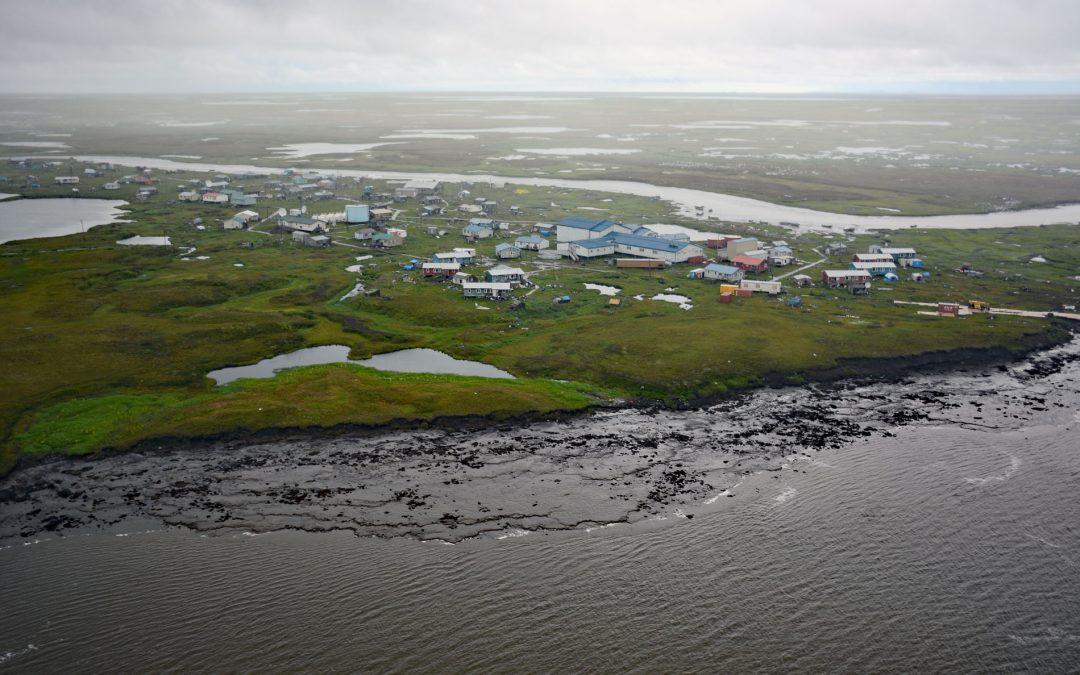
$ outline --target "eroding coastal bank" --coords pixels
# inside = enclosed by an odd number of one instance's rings
[[[94,459],[73,459],[27,467],[0,481],[0,539],[7,540],[100,527],[115,528],[130,520],[146,519],[205,532],[263,532],[285,529],[316,531],[347,530],[362,536],[409,537],[457,541],[471,537],[681,520],[718,508],[751,477],[801,469],[820,451],[909,433],[960,432],[986,436],[988,447],[994,434],[1017,432],[1038,425],[1073,425],[1080,400],[1080,337],[1011,365],[996,364],[961,372],[924,374],[889,382],[855,382],[760,390],[700,409],[606,409],[576,417],[475,429],[437,428],[260,442],[239,446],[208,443],[165,452],[137,451]]]

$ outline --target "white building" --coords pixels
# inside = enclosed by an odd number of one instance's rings
[[[740,288],[756,292],[764,292],[773,295],[779,294],[782,290],[781,282],[777,281],[764,281],[743,279],[740,283]]]
[[[511,284],[502,282],[462,282],[463,295],[467,298],[478,298],[503,299],[510,296],[511,288]]]
[[[495,251],[496,256],[500,259],[508,259],[519,258],[522,250],[513,244],[505,243],[496,244]]]
[[[485,281],[496,283],[508,283],[514,285],[519,285],[525,281],[525,271],[519,268],[509,267],[500,265],[486,271],[485,276]]]

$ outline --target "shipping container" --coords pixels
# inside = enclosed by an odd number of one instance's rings
[[[740,283],[740,288],[756,292],[764,292],[773,295],[779,294],[782,290],[781,282],[775,281],[744,280]]]
[[[627,268],[662,269],[666,267],[667,263],[662,260],[635,258],[625,259],[627,258],[620,258],[615,260],[616,267]]]
[[[720,302],[725,303],[730,303],[732,299],[731,293],[725,292],[726,293],[721,293],[719,298]]]

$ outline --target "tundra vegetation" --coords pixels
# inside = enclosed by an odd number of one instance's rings
[[[542,263],[532,251],[511,263],[526,268],[537,289],[514,291],[524,305],[464,299],[456,287],[402,268],[410,261],[464,244],[460,222],[418,217],[416,199],[396,205],[409,232],[403,247],[369,251],[352,238],[352,227],[337,226],[330,248],[307,248],[274,231],[272,219],[249,230],[222,230],[221,222],[240,208],[175,202],[176,186],[209,174],[158,172],[160,195],[138,202],[133,184],[105,193],[100,185],[132,170],[120,168],[82,183],[81,195],[130,199],[125,221],[97,227],[83,234],[10,242],[0,247],[0,458],[0,472],[11,470],[20,457],[126,448],[152,439],[205,437],[271,429],[428,422],[451,417],[482,416],[494,419],[571,410],[629,400],[686,403],[772,382],[796,382],[855,358],[901,360],[924,353],[967,348],[1018,350],[1060,339],[1067,329],[1053,320],[987,314],[954,319],[925,316],[892,301],[980,300],[1017,309],[1052,310],[1078,301],[1080,234],[1075,225],[985,230],[903,230],[846,237],[849,251],[807,272],[817,281],[824,267],[845,267],[852,252],[888,240],[893,246],[914,246],[927,263],[929,282],[876,283],[871,296],[857,297],[819,286],[796,290],[787,279],[785,297],[757,296],[721,305],[717,285],[687,278],[688,264],[662,270],[616,269],[605,261]],[[844,235],[803,233],[762,225],[681,220],[667,203],[639,197],[553,188],[477,185],[443,187],[452,206],[461,188],[499,202],[499,216],[517,231],[573,213],[642,223],[661,222],[790,242],[797,257],[814,262],[821,246]],[[248,363],[307,346],[347,344],[354,359],[405,348],[434,348],[458,358],[486,362],[516,375],[514,380],[382,372],[347,364],[302,368],[218,387],[205,374],[217,368]],[[363,184],[391,190],[384,181],[349,181],[335,189],[338,199],[308,203],[312,213],[333,212],[360,200]],[[171,236],[172,247],[124,247],[115,241],[134,235]],[[667,289],[692,299],[692,310],[648,298]],[[70,188],[51,187],[52,175],[35,168],[43,186],[36,195],[71,195]],[[622,306],[583,286],[587,282],[617,286]],[[479,254],[493,257],[494,247],[516,235],[477,242]],[[298,202],[267,200],[255,207],[263,215]],[[380,294],[341,298],[359,282]],[[986,273],[980,279],[956,273],[964,263]],[[56,175],[79,174],[82,164],[52,169]],[[234,180],[256,190],[266,178]],[[25,180],[24,171],[7,171],[12,184]],[[449,231],[442,237],[427,233],[428,224]],[[785,303],[790,295],[802,296],[801,308]],[[521,206],[524,216],[507,215],[510,204]],[[571,303],[553,302],[569,293]]]

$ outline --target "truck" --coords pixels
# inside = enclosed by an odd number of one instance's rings
[[[970,300],[968,304],[969,308],[973,311],[988,313],[990,310],[990,305],[988,302],[979,300]]]

